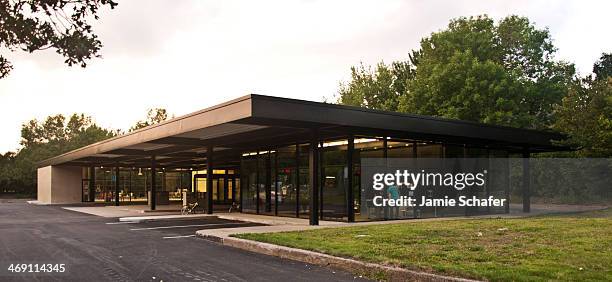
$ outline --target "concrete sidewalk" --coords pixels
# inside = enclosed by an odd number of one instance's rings
[[[301,218],[282,217],[274,216],[260,215],[240,213],[214,213],[212,214],[196,214],[182,215],[178,214],[166,215],[132,216],[118,218],[120,222],[137,222],[163,220],[182,219],[187,219],[211,217],[216,217],[221,219],[232,220],[256,223],[272,226],[300,226],[302,227],[309,226],[309,220]],[[329,221],[320,221],[320,226],[339,226],[348,225],[350,223]]]
[[[159,205],[155,211],[150,211],[148,206],[144,205],[134,205],[114,206],[108,205],[110,206],[82,206],[78,207],[72,206],[67,206],[61,207],[64,209],[84,213],[98,216],[103,217],[125,217],[141,215],[145,214],[166,215],[180,215],[181,205]]]

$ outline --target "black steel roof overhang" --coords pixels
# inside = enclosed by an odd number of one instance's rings
[[[356,107],[314,102],[292,99],[251,94],[203,110],[179,117],[129,133],[83,147],[38,163],[39,167],[63,164],[86,158],[94,161],[97,154],[112,154],[119,159],[124,155],[128,156],[136,150],[125,148],[142,144],[170,144],[176,146],[154,151],[142,151],[139,155],[173,151],[175,155],[182,149],[191,149],[197,147],[204,147],[211,142],[216,146],[222,146],[230,141],[236,144],[237,138],[248,144],[249,140],[255,140],[257,135],[268,135],[272,137],[290,129],[333,128],[339,131],[360,134],[378,134],[376,136],[417,137],[423,140],[442,140],[452,142],[458,142],[487,144],[489,143],[520,148],[526,147],[534,151],[551,151],[568,149],[553,145],[552,140],[560,140],[564,138],[561,134],[550,132],[522,129],[400,113],[373,110]],[[245,125],[262,126],[253,131],[238,133],[231,125]],[[220,128],[216,134],[223,137],[207,138],[205,133],[207,128]],[[204,132],[202,138],[184,138],[194,132]],[[186,151],[181,153],[188,158]],[[206,157],[194,154],[189,156]],[[298,138],[304,134],[293,136]]]

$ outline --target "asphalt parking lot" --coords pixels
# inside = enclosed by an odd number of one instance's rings
[[[190,219],[169,219],[140,222],[121,222],[113,221],[105,223],[111,227],[121,225],[129,227],[129,231],[145,233],[143,232],[150,232],[159,236],[163,239],[178,239],[182,238],[195,237],[195,232],[198,230],[208,229],[231,228],[257,226],[262,226],[263,224],[252,223],[239,221],[221,219],[214,217],[202,217],[204,218]]]
[[[351,273],[231,248],[193,236],[197,229],[250,226],[254,224],[214,218],[158,221],[137,223],[120,223],[117,219],[105,218],[66,210],[56,206],[32,206],[22,201],[12,201],[0,200],[0,281],[212,281],[353,281],[362,279]],[[65,264],[65,273],[16,273],[8,271],[9,264]]]

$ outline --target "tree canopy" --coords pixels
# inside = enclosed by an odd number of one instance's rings
[[[612,76],[607,76],[605,79],[598,75],[599,79],[595,80],[588,78],[583,80],[583,84],[577,84],[570,88],[568,95],[564,97],[561,105],[556,106],[557,121],[553,127],[559,131],[566,133],[569,139],[564,143],[579,149],[575,154],[582,157],[608,157],[612,156]]]
[[[351,80],[347,83],[341,83],[339,93],[339,103],[347,105],[353,105],[367,108],[391,111],[399,111],[398,107],[400,99],[406,92],[406,85],[408,80],[414,78],[414,71],[410,63],[398,61],[387,65],[381,62],[376,67],[374,72],[371,68],[363,65],[356,67],[351,67]]]
[[[75,65],[86,66],[89,59],[100,56],[99,53],[102,43],[94,33],[90,21],[98,19],[98,10],[106,5],[112,9],[118,4],[112,0],[12,0],[10,1],[0,1],[0,46],[10,51],[20,50],[31,53],[38,50],[53,49],[65,58],[65,63],[70,66]],[[0,55],[0,79],[9,74],[13,67],[6,57]]]
[[[136,122],[136,124],[129,129],[130,132],[149,126],[155,124],[160,123],[168,119],[169,117],[166,109],[162,108],[156,108],[152,109],[148,109],[147,116],[144,120]]]
[[[526,17],[508,16],[497,23],[485,15],[474,17],[462,17],[451,21],[446,29],[431,34],[421,40],[420,48],[411,52],[408,61],[393,62],[389,65],[379,64],[374,74],[367,67],[351,68],[352,80],[340,86],[338,102],[345,104],[434,116],[527,128],[544,128],[552,125],[554,105],[560,104],[575,73],[573,65],[553,59],[556,50],[547,29],[537,29]]]
[[[10,186],[25,193],[32,193],[35,188],[36,178],[36,164],[40,161],[117,135],[118,131],[104,129],[93,122],[91,117],[81,114],[73,114],[67,120],[65,116],[60,114],[47,117],[44,121],[39,121],[35,119],[23,124],[21,131],[21,143],[22,147],[17,153],[9,152],[0,157],[0,178],[2,182],[0,186]]]
[[[599,60],[594,64],[593,68],[593,72],[596,77],[597,80],[606,80],[609,78],[608,77],[612,76],[612,53],[603,53]]]
[[[121,130],[106,129],[96,124],[91,117],[83,114],[74,114],[67,118],[63,115],[59,114],[49,116],[41,121],[34,119],[23,124],[21,130],[21,148],[16,152],[8,152],[0,155],[0,192],[9,191],[32,195],[36,193],[36,164],[41,161],[84,146],[122,134]],[[169,115],[164,108],[149,109],[146,119],[135,124],[130,131],[167,120]]]

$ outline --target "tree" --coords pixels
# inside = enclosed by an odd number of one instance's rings
[[[603,53],[599,60],[594,64],[593,68],[593,72],[595,75],[597,80],[605,80],[609,77],[612,76],[612,53]]]
[[[14,167],[15,159],[15,152],[7,152],[4,154],[0,154],[0,193],[6,193],[15,191],[15,188],[11,186],[13,186],[13,172],[12,168]]]
[[[586,78],[579,84],[574,85],[570,90],[567,96],[563,98],[562,104],[556,107],[556,114],[558,117],[554,127],[558,130],[567,134],[569,138],[564,144],[580,149],[580,150],[572,154],[582,157],[612,157],[612,77],[608,76],[606,80]]]
[[[548,30],[536,28],[526,17],[509,16],[496,23],[487,15],[475,17],[452,19],[447,28],[422,39],[419,49],[411,51],[407,61],[393,62],[390,66],[380,63],[374,73],[364,66],[351,68],[351,81],[340,85],[338,103],[387,110],[527,128],[547,128],[554,122],[554,105],[560,104],[576,73],[572,64],[553,60],[555,50]]]
[[[338,101],[341,104],[391,111],[398,111],[399,98],[406,92],[407,82],[414,77],[414,71],[408,62],[394,62],[388,66],[382,62],[376,66],[376,71],[373,73],[370,67],[365,67],[363,64],[358,67],[351,67],[351,81],[340,85]]]
[[[35,119],[23,124],[21,134],[22,139],[20,143],[23,147],[16,153],[7,153],[3,158],[5,159],[4,163],[0,163],[0,176],[6,181],[10,183],[11,187],[23,193],[35,194],[36,182],[36,164],[45,159],[115,136],[119,132],[102,128],[93,122],[91,117],[80,114],[74,114],[67,120],[62,114],[47,117],[44,121],[39,121]]]
[[[553,121],[552,111],[555,105],[560,103],[573,79],[575,72],[573,65],[552,60],[556,50],[553,45],[548,30],[538,30],[524,17],[510,16],[503,19],[497,24],[487,15],[467,18],[462,17],[451,21],[447,29],[433,33],[421,41],[420,49],[412,52],[412,62],[416,68],[415,80],[409,83],[408,92],[401,96],[399,110],[407,112],[458,119],[528,128],[545,128],[551,125]]]
[[[168,119],[168,114],[166,109],[162,108],[156,108],[154,109],[150,109],[148,110],[146,119],[142,121],[138,121],[134,126],[129,129],[130,132],[155,124],[160,123]]]
[[[64,62],[70,66],[77,64],[83,67],[87,65],[86,61],[94,57],[99,57],[99,51],[102,45],[96,34],[94,34],[90,23],[91,19],[98,20],[98,10],[106,5],[113,9],[118,4],[112,0],[13,0],[11,1],[0,1],[0,45],[11,51],[21,50],[31,53],[38,50],[55,49],[57,53],[66,58]],[[5,57],[0,56],[0,79],[9,74],[13,67]]]

